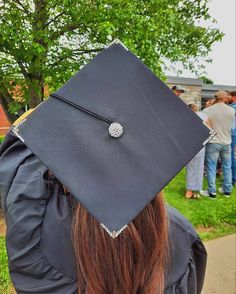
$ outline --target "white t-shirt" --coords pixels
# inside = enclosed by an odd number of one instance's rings
[[[231,128],[234,120],[235,114],[235,110],[224,103],[220,102],[213,105],[209,107],[204,109],[203,112],[206,113],[209,119],[213,129],[215,130],[217,134],[213,137],[210,143],[216,143],[224,145],[228,145],[231,144]]]
[[[197,111],[196,113],[205,123],[208,118],[207,114],[201,111]]]

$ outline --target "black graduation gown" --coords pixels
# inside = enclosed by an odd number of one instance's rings
[[[63,193],[60,182],[48,178],[48,168],[10,131],[0,147],[0,193],[7,226],[7,232],[6,241],[10,273],[14,286],[19,294],[38,293],[73,294],[77,293],[76,269],[74,261],[74,255],[71,240],[71,208],[68,199]],[[168,206],[169,231],[171,248],[171,267],[166,277],[166,285],[165,294],[194,294],[201,293],[205,273],[206,261],[206,250],[191,224],[179,213],[174,209]]]

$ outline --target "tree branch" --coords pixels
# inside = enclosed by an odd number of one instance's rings
[[[76,49],[72,50],[74,54],[78,55],[82,55],[88,53],[98,52],[103,50],[105,48],[96,48],[92,49]]]
[[[55,21],[57,19],[62,15],[66,13],[64,12],[62,12],[60,13],[48,22],[44,25],[44,29],[45,28]]]
[[[29,74],[26,68],[23,64],[22,61],[16,59],[16,57],[10,52],[9,52],[2,48],[0,48],[0,52],[4,52],[3,53],[11,55],[15,60],[19,66],[23,75],[26,79],[29,78]]]
[[[21,0],[10,0],[12,1],[19,5],[27,15],[30,15],[31,14],[29,10],[19,1]]]
[[[72,56],[75,55],[82,55],[88,53],[98,52],[104,49],[105,48],[96,48],[92,49],[76,49],[71,51],[76,51],[71,53],[73,54],[69,54],[61,56],[58,57],[58,61],[57,59],[54,63],[50,64],[50,67],[52,67],[56,66],[62,61],[68,58],[74,57]]]
[[[6,51],[5,49],[0,47],[0,52],[2,52],[6,54],[8,54],[14,57],[11,52]]]
[[[84,25],[81,24],[70,24],[63,26],[59,29],[53,33],[52,34],[50,38],[51,41],[54,41],[55,40],[66,33],[66,32],[70,32],[74,31],[74,30],[79,28],[79,27]]]
[[[24,77],[26,78],[24,79],[28,79],[30,76],[27,70],[21,61],[17,60],[17,64],[18,64]]]

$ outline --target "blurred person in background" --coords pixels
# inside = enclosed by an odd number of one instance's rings
[[[208,99],[205,103],[205,108],[206,108],[213,105],[215,101],[215,99],[211,98],[212,99]]]
[[[186,92],[185,91],[180,85],[174,85],[171,89],[175,95],[179,96],[178,97],[182,94]]]
[[[232,99],[231,92],[227,91],[226,92],[228,95],[229,96],[225,98],[225,104],[229,105],[232,104],[233,100]]]
[[[187,165],[186,168],[186,189],[185,198],[188,199],[196,199],[200,198],[200,196],[198,192],[202,189],[204,170],[205,148],[204,146],[199,152]],[[192,103],[188,105],[203,121],[206,125],[210,126],[209,122],[208,117],[204,112],[200,111],[198,107],[195,103]]]
[[[236,117],[235,117],[233,125],[231,132],[232,144],[231,142],[232,162],[232,184],[235,185],[236,183]],[[235,111],[236,113],[236,91],[232,91],[231,93],[230,91],[231,99],[231,104],[229,104]]]
[[[202,190],[200,192],[202,196],[206,196],[212,199],[216,199],[216,172],[217,162],[219,158],[221,159],[223,175],[223,187],[218,189],[218,192],[222,194],[226,197],[230,197],[232,186],[231,156],[231,130],[233,122],[235,118],[235,110],[231,107],[225,104],[225,100],[228,98],[229,94],[224,91],[218,91],[215,95],[215,104],[203,110],[208,116],[210,123],[211,127],[216,131],[216,134],[206,146],[206,160],[207,176],[208,188],[206,191]]]

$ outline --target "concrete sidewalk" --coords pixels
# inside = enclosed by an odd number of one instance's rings
[[[232,235],[205,242],[204,243],[208,253],[208,257],[207,270],[205,280],[204,288],[201,294],[236,294],[236,285],[235,281],[236,277],[235,274],[236,252],[236,235]]]

